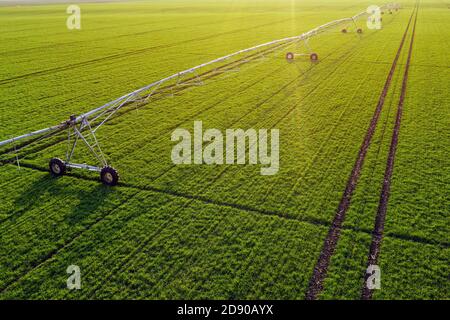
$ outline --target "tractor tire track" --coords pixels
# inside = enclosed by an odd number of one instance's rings
[[[339,64],[335,64],[334,67],[335,67],[333,73],[339,68],[337,67],[344,63],[344,61],[348,60],[352,52],[352,48],[350,48],[350,49],[343,53],[342,56],[342,57],[346,57],[344,59],[340,59],[340,63]],[[314,88],[308,92],[307,96],[308,96],[318,88],[323,82],[323,81],[319,83],[318,84],[315,88]],[[294,82],[295,80],[293,81],[292,81],[276,92],[278,92],[282,91],[282,89],[288,86]],[[289,113],[279,119],[277,123],[284,119]],[[312,66],[305,72],[309,72],[314,66]],[[296,80],[299,79],[303,74],[296,78]],[[321,60],[324,60],[328,58],[328,56],[327,55],[326,57]],[[241,119],[246,116],[245,115],[240,118]],[[248,57],[244,58],[247,59],[248,59]],[[272,49],[268,49],[271,50],[272,52]],[[270,96],[273,97],[273,96],[274,95]],[[292,111],[292,110],[293,109],[289,110]],[[255,54],[258,55],[260,54]]]
[[[323,282],[326,277],[331,258],[333,256],[347,211],[350,205],[353,193],[356,188],[363,164],[373,136],[389,89],[391,84],[394,73],[396,69],[397,65],[415,10],[414,8],[409,20],[390,70],[368,129],[358,153],[356,161],[350,175],[344,192],[332,223],[326,238],[321,252],[313,271],[305,297],[308,300],[316,300],[323,289]]]
[[[56,252],[51,252],[48,256],[48,258],[43,261],[44,262],[38,264],[33,270],[36,268],[38,268],[48,260],[52,258],[53,255],[57,254],[60,250],[56,250]],[[69,245],[79,237],[79,235],[78,235],[70,241],[67,245]],[[84,233],[84,231],[87,231],[92,228],[91,227],[90,225],[87,229],[80,233]],[[61,249],[61,250],[65,248],[66,246],[65,244]],[[101,221],[97,221],[93,224],[95,224]],[[396,139],[395,145],[396,147],[397,141],[397,140]],[[417,18],[417,11],[416,13],[416,20]],[[411,47],[412,45],[412,39],[411,41]],[[397,138],[398,140],[398,132],[397,134]],[[108,216],[111,213],[107,213]],[[5,290],[1,290],[2,293]],[[403,94],[403,89],[402,91],[402,96]],[[394,152],[394,157],[395,155],[395,150]],[[414,27],[415,29],[415,25],[414,23]],[[102,219],[99,220],[103,220],[103,217]],[[399,120],[398,120],[399,122],[401,121]],[[239,207],[239,206],[240,205],[236,206]],[[402,103],[403,105],[403,100]],[[392,170],[391,173],[392,175]],[[113,211],[116,209],[112,210]],[[400,109],[400,106],[399,107]],[[400,116],[401,118],[401,115]],[[387,203],[387,200],[386,201]]]
[[[164,194],[180,197],[189,200],[185,204],[174,211],[173,218],[168,220],[159,230],[158,232],[147,239],[143,244],[138,247],[120,264],[112,270],[121,270],[124,268],[128,268],[127,266],[134,256],[143,250],[144,247],[156,236],[176,217],[175,213],[190,205],[193,201],[200,201],[211,204],[217,205],[218,202],[203,197],[198,195],[188,195],[181,193],[168,191]],[[214,184],[229,168],[225,167],[220,174],[213,178],[199,193],[200,194]],[[58,250],[53,252],[45,258],[47,259],[43,261],[36,267],[29,271],[30,272],[42,265],[48,260],[66,247],[68,247],[65,245]],[[281,118],[277,120],[274,126],[287,117],[297,106],[296,104],[287,111]],[[250,211],[243,206],[238,204],[231,204],[224,206],[241,210]],[[142,190],[155,191],[160,189],[150,188],[152,187],[145,188],[141,187],[137,187],[138,190]],[[317,224],[322,224],[327,222],[311,219],[312,223]],[[32,165],[25,165],[23,166],[39,170],[40,169]],[[28,274],[28,272],[20,277],[15,282],[19,281]],[[265,214],[273,216],[274,212],[267,211]],[[291,85],[293,80],[286,85],[282,86],[283,88]],[[78,238],[85,232],[83,231],[78,234],[76,238]],[[83,177],[79,177],[87,180],[97,180]],[[92,294],[94,294],[100,288],[95,288]],[[108,279],[112,276],[115,272],[111,272]],[[0,293],[7,290],[6,289],[0,290]],[[314,90],[312,90],[307,94],[311,94]],[[11,283],[6,286],[9,287],[13,284]],[[277,215],[283,217],[282,213]],[[317,88],[321,83],[315,86]],[[290,219],[296,220],[294,217]],[[301,78],[301,76],[294,79]],[[90,228],[84,231],[88,231]]]
[[[372,239],[368,256],[368,261],[367,266],[373,265],[377,265],[380,254],[388,203],[390,195],[391,181],[394,168],[394,164],[399,137],[401,122],[403,111],[404,102],[406,95],[410,63],[412,55],[418,11],[418,6],[417,4],[414,23],[412,31],[407,60],[404,72],[401,90],[401,94],[399,100],[395,122],[384,176],[377,213],[375,221],[375,225],[372,234]],[[370,300],[373,295],[373,289],[369,289],[367,285],[363,286],[361,299],[366,300]],[[366,273],[364,280],[364,285],[366,283],[370,275]]]
[[[129,254],[125,258],[121,263],[115,266],[108,275],[107,280],[102,282],[98,286],[93,289],[89,297],[92,298],[98,290],[108,283],[111,278],[119,271],[129,267],[130,261],[132,262],[132,258],[144,250],[148,245],[154,239],[162,233],[166,226],[167,226],[175,220],[178,217],[176,213],[183,209],[188,207],[197,200],[195,195],[191,197],[181,197],[189,201],[187,201],[181,206],[175,209],[170,219],[166,220],[164,224],[157,229],[154,233],[150,235],[138,246]],[[215,183],[225,172],[227,168],[224,168],[219,175],[215,177],[200,190],[199,193],[202,193]]]

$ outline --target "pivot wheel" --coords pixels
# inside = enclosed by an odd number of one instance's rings
[[[66,166],[64,162],[61,159],[57,158],[52,158],[49,163],[49,167],[50,173],[54,176],[62,176],[66,171]]]
[[[311,53],[310,55],[310,59],[313,63],[314,62],[318,61],[318,54],[315,53]]]
[[[293,61],[295,56],[294,57],[294,53],[290,52],[289,52],[287,53],[286,54],[286,60],[290,62]]]
[[[357,31],[358,34],[362,34],[363,32],[364,31],[360,28],[358,28]]]
[[[346,32],[347,34],[347,28],[346,30],[345,28],[340,31],[345,34]]]
[[[100,177],[103,184],[110,186],[114,186],[118,183],[119,177],[118,171],[108,165],[101,170]]]

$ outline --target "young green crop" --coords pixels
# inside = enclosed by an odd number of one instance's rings
[[[65,133],[20,153],[21,171],[12,165],[0,166],[0,298],[61,299],[65,298],[256,299],[302,299],[351,170],[415,2],[407,0],[399,13],[384,16],[383,29],[343,34],[337,28],[310,41],[309,45],[320,55],[317,65],[302,57],[290,65],[284,58],[286,51],[305,52],[305,46],[287,48],[192,87],[139,108],[129,106],[96,132],[109,163],[119,170],[122,184],[112,189],[100,185],[96,173],[72,170],[69,175],[54,180],[46,171],[50,157],[65,157]],[[82,31],[65,29],[65,5],[0,7],[0,40],[2,63],[0,74],[0,140],[54,124],[98,106],[163,77],[226,54],[267,41],[301,33],[333,19],[352,16],[368,7],[374,1],[259,1],[221,2],[176,0],[171,2],[82,4]],[[381,254],[382,288],[373,298],[448,298],[448,244],[450,199],[447,190],[450,183],[449,147],[448,40],[447,6],[424,0],[419,9],[416,37]],[[403,74],[405,51],[400,61],[361,174],[329,272],[321,298],[359,298]],[[202,165],[177,166],[172,163],[170,135],[175,128],[191,129],[195,120],[201,120],[206,128],[276,128],[280,130],[280,172],[274,176],[260,176],[258,166]],[[81,266],[82,291],[66,290],[66,267],[72,263]],[[97,164],[84,147],[76,150],[75,161]]]

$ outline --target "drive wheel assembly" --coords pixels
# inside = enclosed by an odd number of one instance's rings
[[[311,53],[310,56],[310,60],[313,62],[317,62],[318,60],[318,54],[315,53]]]
[[[103,168],[100,173],[100,177],[103,184],[110,186],[116,186],[119,180],[119,175],[117,171],[113,168],[109,166],[107,166]]]
[[[295,57],[294,54],[295,53],[289,52],[287,53],[286,54],[286,60],[290,62],[294,60]]]
[[[64,162],[61,159],[57,158],[52,158],[49,163],[49,167],[50,173],[54,176],[63,176],[66,171],[66,166]]]

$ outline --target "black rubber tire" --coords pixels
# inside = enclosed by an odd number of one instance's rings
[[[316,53],[311,53],[310,56],[310,60],[313,62],[317,62],[318,60],[318,54]]]
[[[346,32],[347,34],[347,28],[346,30],[345,28],[340,31],[345,34]]]
[[[363,32],[364,31],[360,28],[358,28],[357,31],[358,34],[362,34]]]
[[[119,180],[119,175],[117,171],[113,168],[109,166],[103,167],[100,173],[100,178],[103,184],[110,186],[116,186]]]
[[[292,52],[287,52],[285,58],[286,56],[286,60],[290,62],[294,60],[295,56]]]
[[[64,175],[66,171],[66,167],[65,162],[58,158],[52,158],[49,163],[49,167],[50,173],[54,176],[60,176]]]

